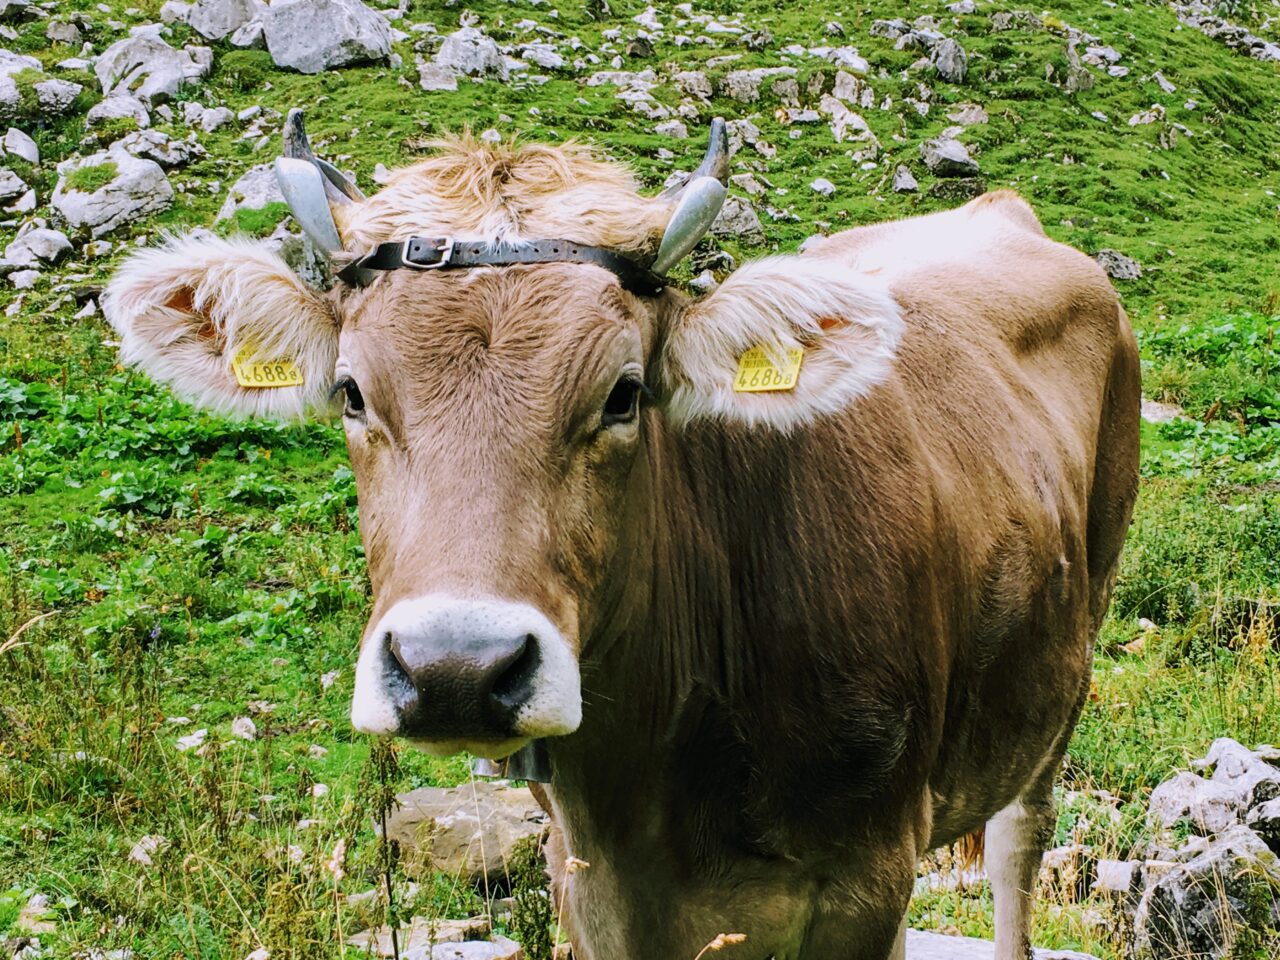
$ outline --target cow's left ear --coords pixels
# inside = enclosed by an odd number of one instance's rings
[[[815,255],[775,256],[744,265],[706,299],[687,306],[668,322],[660,363],[661,390],[670,419],[680,425],[699,419],[717,419],[788,430],[842,409],[888,377],[904,327],[899,306],[881,281],[837,261]]]
[[[262,243],[244,239],[225,239],[204,233],[169,238],[163,245],[130,255],[112,279],[103,298],[104,313],[121,336],[120,356],[198,406],[225,414],[295,419],[328,406],[338,347],[339,325],[328,300],[302,283],[278,255]]]

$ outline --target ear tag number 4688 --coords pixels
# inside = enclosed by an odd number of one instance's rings
[[[302,373],[292,358],[285,358],[266,361],[252,360],[258,349],[254,344],[247,344],[236,353],[232,364],[237,383],[243,388],[275,388],[300,386],[305,382]]]
[[[781,369],[774,365],[767,353],[761,347],[753,347],[741,355],[733,386],[735,392],[758,392],[789,391],[795,388],[804,354],[803,348],[792,348],[786,351],[785,362]]]

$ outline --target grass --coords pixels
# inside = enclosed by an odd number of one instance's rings
[[[749,107],[716,96],[680,142],[661,137],[603,87],[564,73],[539,83],[460,83],[456,94],[417,91],[413,39],[396,47],[404,66],[370,65],[309,76],[274,71],[266,54],[218,45],[209,83],[183,95],[206,104],[279,111],[303,104],[316,147],[373,191],[373,167],[409,162],[428,138],[466,125],[555,142],[578,136],[631,163],[649,189],[696,162],[707,117],[750,117],[778,153],[772,160],[746,147],[734,170],[762,173],[778,188],[761,203],[765,245],[724,244],[736,259],[794,248],[811,233],[943,208],[918,160],[919,143],[951,125],[946,115],[964,102],[981,102],[990,120],[964,132],[990,187],[1012,186],[1034,204],[1051,235],[1091,253],[1113,247],[1141,261],[1144,275],[1118,287],[1139,332],[1147,396],[1184,405],[1190,419],[1144,429],[1143,486],[1112,609],[1097,650],[1096,683],[1063,772],[1058,840],[1090,849],[1048,882],[1035,916],[1037,943],[1122,956],[1111,906],[1086,888],[1090,861],[1141,849],[1146,794],[1222,734],[1250,742],[1280,740],[1280,655],[1275,644],[1280,603],[1280,235],[1277,211],[1280,99],[1275,66],[1249,60],[1185,27],[1160,3],[1054,3],[1043,20],[996,32],[988,14],[1014,5],[985,3],[978,14],[941,18],[939,4],[710,1],[694,9],[744,18],[775,38],[760,52],[725,34],[716,47],[659,40],[651,57],[625,57],[624,69],[703,69],[714,81],[732,69],[777,65],[787,44],[853,43],[869,61],[876,103],[889,96],[894,110],[861,110],[883,148],[876,168],[863,171],[824,124],[787,124],[772,93]],[[65,283],[0,295],[0,611],[0,937],[9,934],[30,893],[49,897],[54,955],[130,947],[140,958],[241,958],[261,946],[277,957],[336,957],[362,915],[343,896],[380,887],[388,864],[370,826],[390,789],[465,781],[464,760],[375,752],[348,724],[355,644],[370,604],[350,473],[338,428],[224,421],[192,410],[120,366],[102,321],[72,319],[114,262],[68,263]],[[114,238],[211,223],[232,180],[278,148],[255,149],[234,124],[201,139],[210,155],[171,177],[186,184],[169,211]],[[576,2],[549,8],[483,0],[468,6],[501,43],[530,39],[518,22],[528,16],[597,50],[611,27],[633,36],[639,0],[612,0],[613,16],[597,22]],[[933,13],[970,53],[970,78],[959,87],[908,71],[918,54],[868,34],[873,19]],[[1045,77],[1064,73],[1068,24],[1118,48],[1131,72],[1073,94]],[[919,893],[912,920],[932,927],[990,935],[990,893],[981,886]],[[43,163],[20,174],[45,198],[84,134],[82,113],[29,125]],[[437,878],[409,900],[399,865],[392,866],[397,913],[456,917],[483,909],[483,894]],[[63,0],[58,14],[87,11],[98,50],[159,11],[159,0],[139,0],[140,18],[112,0],[119,31],[87,0]],[[66,50],[51,50],[41,21],[18,25],[13,48],[39,57],[51,76]],[[414,0],[405,19],[455,30],[462,8]],[[835,70],[808,58],[796,62],[800,90],[831,91]],[[283,210],[241,211],[235,227],[256,236],[271,232]],[[545,928],[529,871],[517,885],[528,908],[511,926]],[[888,179],[899,162],[917,172],[921,194],[893,194]],[[90,191],[113,177],[108,165],[76,171],[68,185]],[[142,836],[166,838],[146,868],[128,857]],[[901,106],[924,79],[933,90],[927,117]],[[207,729],[204,750],[179,752],[176,741]],[[234,737],[233,721],[252,716],[257,739]],[[1085,792],[1097,789],[1116,795],[1113,815]],[[808,189],[817,176],[837,185],[830,199]],[[1128,124],[1159,103],[1164,121]],[[828,20],[843,24],[844,41],[823,34]],[[1178,90],[1167,94],[1150,76],[1158,69]],[[182,138],[186,129],[158,120],[157,129]]]
[[[88,193],[94,192],[112,182],[119,175],[118,165],[113,161],[106,161],[101,164],[77,167],[68,173],[64,178],[64,182],[67,189]]]

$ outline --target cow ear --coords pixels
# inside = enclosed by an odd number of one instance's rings
[[[801,255],[766,258],[743,266],[704,300],[687,306],[668,322],[661,359],[660,379],[669,417],[679,425],[707,418],[789,430],[839,410],[866,394],[889,375],[903,328],[900,308],[883,282],[832,259]]]
[[[298,420],[310,411],[328,408],[338,345],[339,326],[326,298],[304,285],[274,251],[248,239],[224,239],[205,233],[168,238],[162,246],[133,254],[118,271],[103,296],[103,311],[121,337],[120,356],[202,408],[225,414]]]

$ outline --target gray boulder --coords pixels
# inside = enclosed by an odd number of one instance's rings
[[[168,208],[173,200],[174,192],[161,167],[155,161],[136,157],[114,145],[110,150],[62,162],[58,166],[59,179],[51,198],[52,207],[73,229],[87,231],[95,238],[101,237],[124,225]],[[88,191],[72,186],[69,180],[79,170],[103,167],[114,163],[114,170],[110,180],[101,186]]]
[[[40,157],[38,146],[32,138],[24,132],[11,126],[4,135],[2,142],[4,152],[18,157],[32,164],[38,164]]]
[[[892,185],[893,192],[902,193],[913,193],[918,191],[918,181],[912,173],[909,168],[904,165],[898,165],[895,170]]]
[[[735,196],[729,196],[725,201],[717,217],[709,230],[714,236],[731,237],[748,244],[763,244],[765,237],[762,224],[756,211],[748,201]]]
[[[1245,820],[1248,827],[1256,832],[1268,845],[1273,852],[1280,853],[1280,799],[1273,799],[1261,804],[1249,811]]]
[[[13,119],[28,111],[28,107],[19,88],[15,75],[25,71],[42,71],[40,60],[0,48],[0,119]],[[69,110],[78,94],[84,89],[81,85],[61,79],[46,78],[31,84],[38,112],[43,115],[61,115]]]
[[[970,937],[954,936],[908,929],[906,937],[906,955],[909,960],[995,960],[994,944],[990,941]],[[1094,956],[1074,951],[1034,949],[1031,955],[1035,960],[1097,960]]]
[[[3,254],[5,261],[23,266],[33,266],[56,263],[71,251],[73,245],[63,232],[51,229],[35,227],[19,233],[18,237],[5,247]]]
[[[94,71],[105,95],[129,94],[149,105],[173,98],[183,83],[201,79],[208,74],[212,59],[207,48],[175,49],[157,36],[144,34],[118,41],[103,51],[94,64]]]
[[[967,54],[963,47],[955,40],[946,37],[933,48],[931,55],[931,62],[939,77],[946,82],[958,84],[963,83],[967,74],[968,62]]]
[[[1166,871],[1146,887],[1134,915],[1135,948],[1137,955],[1154,960],[1182,960],[1187,957],[1214,960],[1231,956],[1238,928],[1253,922],[1280,926],[1280,863],[1259,835],[1239,824],[1199,847],[1197,854],[1184,862],[1168,865]]]
[[[206,40],[219,40],[233,33],[241,27],[260,16],[262,7],[253,0],[196,0],[188,12],[186,18],[188,24]]]
[[[134,120],[140,128],[145,129],[151,125],[150,116],[145,105],[139,100],[126,94],[120,94],[105,98],[90,109],[86,116],[86,127],[91,128],[109,120],[125,118]]]
[[[705,100],[710,98],[713,92],[711,82],[704,72],[698,71],[687,71],[676,73],[672,79],[674,84],[683,95]]]
[[[1213,834],[1227,829],[1241,820],[1243,812],[1238,792],[1225,784],[1207,780],[1193,773],[1183,772],[1154,789],[1149,800],[1148,822],[1157,829],[1168,830],[1183,820],[1193,825],[1201,834]]]
[[[495,882],[502,878],[519,842],[527,838],[542,839],[548,827],[548,818],[528,789],[512,787],[502,781],[476,783],[454,788],[422,788],[396,796],[399,806],[387,819],[387,838],[399,843],[408,863],[430,863],[432,868],[456,877],[460,876],[473,882]],[[414,855],[424,844],[430,845],[423,856]]]
[[[231,45],[239,49],[266,49],[265,29],[261,20],[255,19],[243,25],[232,34],[229,41]]]
[[[49,22],[46,28],[46,38],[53,43],[62,43],[78,47],[82,43],[84,38],[79,28],[73,23],[55,20]]]
[[[28,191],[28,186],[15,172],[7,168],[0,168],[0,202],[8,201],[20,197]]]
[[[140,130],[126,136],[117,142],[118,147],[134,156],[152,160],[167,170],[184,166],[196,159],[206,155],[206,150],[195,140],[194,133],[185,140],[177,140],[162,132],[154,130]]]
[[[391,29],[386,19],[358,0],[275,0],[264,13],[262,20],[267,49],[277,65],[310,74],[353,63],[386,59],[390,52]]]
[[[722,95],[742,103],[751,103],[760,99],[760,85],[768,78],[790,78],[795,76],[797,72],[794,68],[784,67],[731,71],[719,82]]]
[[[458,75],[477,77],[495,77],[505,81],[508,77],[508,68],[505,60],[495,41],[475,27],[463,27],[446,37],[434,60],[436,65]]]
[[[1109,276],[1114,279],[1128,280],[1140,278],[1142,274],[1141,265],[1135,260],[1113,249],[1101,249],[1095,254],[1094,258]]]
[[[921,156],[930,171],[940,177],[962,177],[971,176],[979,171],[978,165],[969,154],[968,149],[956,139],[941,137],[924,141],[921,145]]]
[[[419,87],[427,92],[444,91],[456,91],[458,87],[457,74],[447,68],[418,56],[416,63],[419,79]]]
[[[279,188],[272,164],[260,164],[249,169],[232,185],[216,219],[217,223],[232,218],[238,209],[261,210],[274,203],[285,204],[285,199]]]

